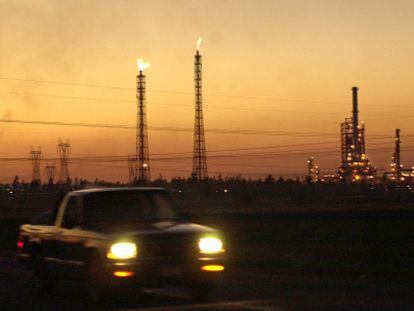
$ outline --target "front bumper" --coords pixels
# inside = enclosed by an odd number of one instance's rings
[[[170,258],[158,258],[144,259],[133,261],[119,261],[107,260],[104,265],[102,273],[95,277],[95,281],[101,285],[110,286],[145,286],[186,283],[187,284],[214,283],[220,280],[226,271],[226,263],[224,257],[210,257],[206,258],[200,258],[189,260],[181,260]],[[205,269],[206,266],[214,268],[212,269]]]

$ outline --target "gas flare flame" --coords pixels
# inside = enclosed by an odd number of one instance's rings
[[[198,37],[196,45],[197,45],[197,51],[201,50],[200,49],[201,44],[202,40],[202,38],[200,37]]]
[[[141,59],[137,59],[137,63],[139,70],[139,71],[143,71],[150,67],[151,65],[150,63],[145,61]]]

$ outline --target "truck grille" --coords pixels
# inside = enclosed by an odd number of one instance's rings
[[[138,247],[142,257],[140,258],[145,258],[174,259],[183,259],[193,257],[197,254],[196,241],[195,237],[186,235],[167,235],[159,234],[161,235],[152,236],[141,240]]]

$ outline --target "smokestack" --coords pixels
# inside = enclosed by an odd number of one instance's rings
[[[359,134],[358,121],[358,87],[352,87],[353,105],[353,112],[352,110],[353,116],[353,137],[354,153],[355,157],[359,159],[360,157],[359,139],[358,138]]]
[[[395,166],[396,180],[399,182],[401,179],[401,167],[400,148],[400,142],[401,144],[400,137],[400,129],[396,129],[395,148],[394,158]]]

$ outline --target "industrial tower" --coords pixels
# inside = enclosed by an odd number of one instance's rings
[[[40,165],[41,157],[42,153],[40,148],[40,146],[38,150],[35,150],[32,146],[30,154],[32,163],[32,171],[33,169],[32,176],[32,182],[35,183],[39,183],[40,185]]]
[[[352,91],[353,105],[352,118],[346,118],[344,122],[341,125],[341,165],[338,171],[339,178],[347,182],[352,182],[369,181],[373,182],[376,175],[376,171],[375,167],[371,166],[370,162],[367,157],[365,147],[365,127],[363,122],[359,123],[358,118],[358,88],[353,86]]]
[[[200,38],[197,45],[198,45],[196,54],[195,55],[195,69],[194,73],[195,89],[195,123],[194,138],[193,161],[193,165],[192,178],[198,181],[204,180],[207,176],[207,169],[206,152],[204,130],[203,118],[202,101],[202,57],[199,51],[199,45],[202,39]]]
[[[55,183],[54,182],[56,170],[56,166],[53,164],[47,164],[45,167],[46,174],[48,183],[51,184]]]
[[[383,177],[384,179],[396,184],[414,184],[414,167],[408,168],[404,168],[403,164],[401,164],[401,148],[400,129],[396,129],[395,134],[395,141],[394,150],[392,154],[391,170],[384,173]]]
[[[319,167],[315,165],[313,157],[310,157],[307,162],[308,166],[308,177],[309,181],[313,183],[318,182],[320,178],[319,173]]]
[[[146,91],[146,78],[143,72],[149,65],[140,60],[138,60],[139,73],[137,77],[137,104],[138,108],[137,115],[137,124],[136,147],[136,156],[137,160],[135,172],[135,181],[140,182],[146,182],[150,181],[150,169],[149,154],[148,139],[146,117],[145,95]]]
[[[396,129],[395,146],[395,148],[392,157],[392,161],[391,168],[393,175],[393,179],[397,182],[401,181],[402,179],[402,167],[401,162],[400,145],[401,141],[400,140],[400,129]]]
[[[69,182],[70,180],[69,172],[68,168],[68,164],[70,149],[70,144],[68,139],[64,142],[59,137],[58,146],[57,144],[60,162],[59,181],[60,183],[64,184]]]

